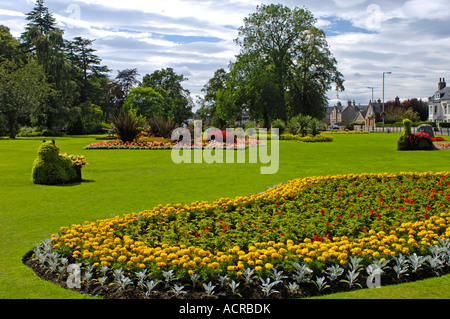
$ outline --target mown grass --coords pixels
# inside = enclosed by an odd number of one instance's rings
[[[48,186],[34,185],[31,180],[31,166],[42,138],[19,138],[15,140],[4,139],[0,140],[0,291],[0,298],[43,298],[48,299],[71,298],[86,298],[82,295],[41,280],[28,268],[22,264],[21,259],[38,242],[58,231],[60,227],[148,209],[160,204],[173,203],[188,203],[205,200],[212,201],[221,197],[231,197],[263,191],[268,187],[298,177],[354,173],[418,171],[444,171],[449,169],[450,151],[412,152],[400,152],[395,149],[399,133],[364,135],[334,135],[332,143],[301,143],[286,141],[280,141],[280,159],[278,173],[270,175],[260,175],[261,163],[251,164],[174,164],[171,159],[171,151],[165,150],[152,151],[122,150],[83,150],[84,146],[94,141],[94,137],[65,137],[56,139],[62,153],[85,155],[90,166],[83,169],[83,183],[66,186]],[[420,282],[327,296],[328,298],[450,298],[449,275]]]

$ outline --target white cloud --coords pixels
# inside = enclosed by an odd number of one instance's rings
[[[172,67],[190,80],[184,84],[194,94],[198,94],[203,86],[218,68],[226,68],[239,51],[233,41],[238,35],[237,28],[243,24],[243,19],[255,10],[256,6],[262,3],[282,3],[292,8],[296,6],[308,8],[318,20],[316,25],[326,31],[331,51],[337,60],[339,69],[344,75],[346,91],[339,95],[343,101],[349,99],[364,104],[371,98],[371,90],[366,87],[374,87],[375,98],[381,97],[382,71],[393,71],[387,80],[386,99],[417,97],[425,98],[434,93],[438,79],[442,77],[450,77],[450,45],[448,0],[404,0],[400,1],[382,0],[285,0],[278,1],[260,0],[166,0],[162,1],[116,0],[46,0],[46,4],[64,30],[67,40],[77,35],[96,40],[94,47],[104,63],[115,71],[126,68],[137,68],[142,75],[164,67]],[[26,0],[0,1],[0,22],[10,27],[14,36],[19,36],[26,23],[23,12],[29,12],[35,4]],[[329,92],[330,98],[337,98],[335,92]]]

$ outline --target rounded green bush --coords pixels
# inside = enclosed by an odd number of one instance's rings
[[[35,184],[52,185],[63,184],[72,182],[76,180],[77,176],[75,169],[74,169],[72,160],[66,156],[59,155],[59,149],[54,140],[48,142],[44,141],[38,149],[38,156],[33,163],[32,172],[32,179]]]

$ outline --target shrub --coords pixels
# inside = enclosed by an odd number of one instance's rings
[[[44,141],[38,149],[38,156],[33,163],[32,172],[32,179],[35,184],[52,185],[69,183],[75,181],[77,178],[77,174],[73,166],[72,160],[68,157],[63,155],[59,155],[59,149],[54,140],[48,142]]]
[[[34,137],[41,136],[42,134],[42,132],[41,132],[36,129],[31,127],[28,127],[24,126],[26,127],[21,127],[19,133],[16,135],[19,137]]]
[[[403,120],[404,130],[404,135],[405,135],[409,136],[411,133],[411,127],[412,123],[409,119],[405,119]]]
[[[423,150],[430,150],[434,149],[434,145],[432,140],[430,136],[426,133],[412,133],[409,137],[409,144],[412,149]]]
[[[244,128],[246,130],[250,128],[256,128],[256,124],[252,121],[247,121],[249,122],[245,123]]]
[[[171,119],[167,119],[163,117],[155,117],[157,118],[149,119],[148,123],[150,127],[150,133],[156,137],[171,138],[172,131],[177,128],[178,128],[178,124],[176,123]]]
[[[278,128],[279,132],[279,134],[283,134],[286,129],[286,125],[283,120],[279,119],[277,119],[273,121],[271,125],[272,128]]]
[[[114,116],[112,126],[114,133],[118,135],[120,139],[124,142],[132,142],[138,135],[141,131],[140,129],[142,122],[140,118],[128,112],[126,112],[118,116]]]
[[[312,117],[307,115],[299,114],[289,120],[288,125],[289,131],[294,135],[298,135],[305,136],[308,132],[308,130],[309,124],[312,119]]]
[[[320,121],[316,118],[312,118],[309,123],[308,130],[309,128],[309,133],[313,136],[320,134]]]
[[[399,139],[397,143],[397,150],[431,150],[436,149],[430,136],[426,133],[420,132],[422,133],[411,133],[411,128],[412,122],[408,119],[403,120],[404,128],[404,134]]]

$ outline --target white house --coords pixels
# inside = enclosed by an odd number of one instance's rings
[[[429,97],[428,101],[429,111],[429,121],[438,122],[450,122],[450,87],[446,87],[445,77],[439,80],[438,89],[433,96]]]

